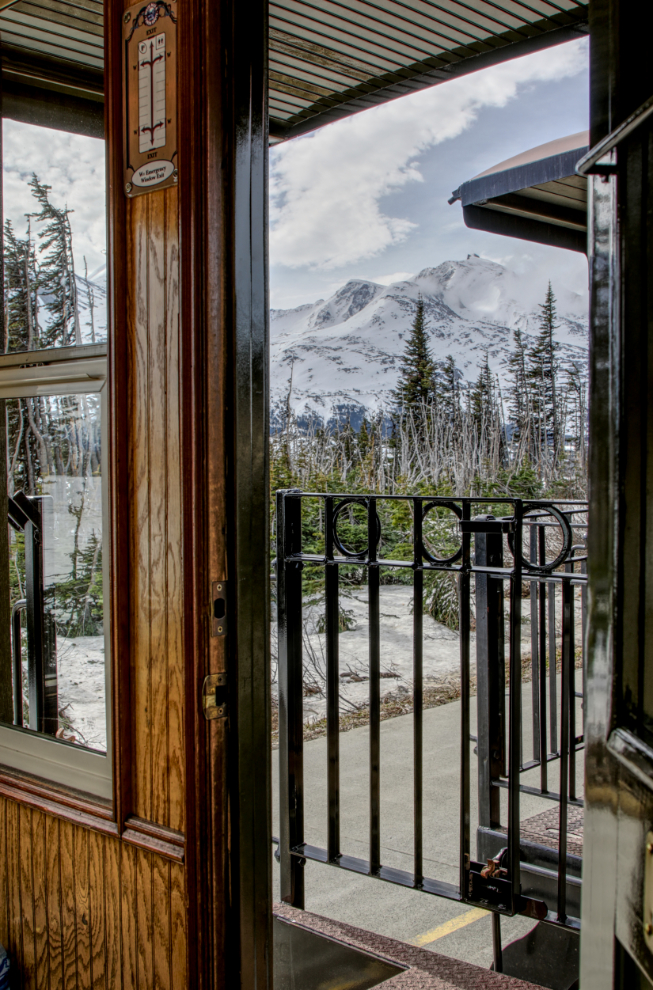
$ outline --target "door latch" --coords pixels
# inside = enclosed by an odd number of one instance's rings
[[[204,680],[203,684],[202,699],[204,715],[207,720],[222,718],[227,717],[227,674],[223,672],[216,674],[208,675]]]
[[[212,613],[211,636],[222,636],[226,635],[227,627],[227,582],[223,580],[212,582]]]

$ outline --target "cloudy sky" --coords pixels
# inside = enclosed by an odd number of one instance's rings
[[[350,277],[370,278],[384,283],[474,252],[522,272],[537,302],[548,282],[585,294],[588,268],[582,255],[466,229],[459,202],[449,207],[447,200],[460,183],[499,162],[536,145],[588,128],[588,46],[582,39],[458,79],[364,112],[271,150],[271,300],[273,307],[286,308],[327,296]]]
[[[534,303],[542,296],[549,277],[556,288],[585,293],[588,269],[582,255],[466,229],[459,202],[449,207],[447,200],[460,183],[502,160],[541,143],[585,129],[588,121],[588,47],[584,39],[516,60],[420,92],[354,116],[271,150],[271,303],[282,309],[327,296],[352,276],[388,283],[449,259],[464,258],[471,252],[499,261],[522,273]],[[71,209],[77,271],[82,273],[85,256],[91,275],[105,264],[104,151],[103,141],[5,120],[3,124],[4,154],[4,210],[19,233],[25,230],[25,214],[36,207],[27,185],[33,171],[52,188],[52,201]]]
[[[87,261],[89,278],[106,264],[105,177],[104,142],[100,139],[70,134],[5,119],[2,123],[4,168],[3,185],[5,219],[10,219],[18,236],[25,236],[26,223],[25,214],[38,211],[38,205],[32,196],[28,184],[34,171],[42,183],[52,186],[50,197],[56,207],[67,207],[73,211],[70,217],[72,227],[76,269],[79,274],[84,273],[84,256]]]

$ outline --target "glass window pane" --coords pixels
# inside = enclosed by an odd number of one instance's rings
[[[3,123],[4,263],[4,331],[0,349],[3,353],[102,342],[107,339],[106,282],[105,148],[103,140],[5,119]]]
[[[85,394],[65,394],[0,400],[0,416],[5,420],[4,451],[0,451],[0,463],[6,465],[6,516],[8,523],[7,563],[0,575],[0,592],[8,607],[4,652],[11,643],[12,693],[12,724],[103,753],[107,746],[103,576],[102,405],[101,392]]]

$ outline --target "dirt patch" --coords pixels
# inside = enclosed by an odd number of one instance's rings
[[[461,686],[460,675],[452,673],[438,678],[430,679],[425,683],[423,691],[423,709],[430,709],[456,701],[461,697]],[[413,695],[407,692],[386,695],[381,701],[380,710],[380,721],[413,713]],[[369,724],[369,705],[363,705],[356,710],[341,714],[339,722],[340,733]],[[303,737],[305,742],[327,734],[327,719],[323,719],[305,723]],[[522,683],[529,683],[532,678],[532,668],[531,655],[522,657]],[[272,749],[278,748],[278,707],[274,705],[272,711]],[[470,684],[470,696],[476,696],[476,676],[472,674]],[[582,651],[576,650],[575,666],[579,670],[582,666]],[[561,673],[561,652],[557,651],[556,670]],[[509,685],[509,671],[506,663],[506,685]]]

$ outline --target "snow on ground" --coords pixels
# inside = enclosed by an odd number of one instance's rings
[[[380,641],[381,699],[412,692],[413,639],[412,587],[404,585],[382,585],[380,589]],[[353,626],[339,635],[340,682],[340,709],[342,714],[365,705],[369,699],[369,681],[367,676],[369,657],[368,589],[365,585],[341,590],[340,606],[350,617]],[[324,607],[305,605],[303,610],[304,626],[304,659],[305,677],[304,718],[309,723],[326,716],[326,700],[319,692],[324,687],[326,666],[325,635],[318,630]],[[459,670],[459,634],[424,614],[423,619],[423,669],[425,682],[438,679]],[[272,635],[272,654],[276,658],[276,626],[273,620]],[[276,668],[273,664],[273,696],[277,694]],[[318,692],[306,694],[318,686]],[[472,633],[472,650],[476,640]]]
[[[380,587],[380,641],[381,695],[382,699],[388,695],[412,691],[413,657],[413,640],[412,587],[403,585],[390,585]],[[339,638],[341,711],[364,705],[369,699],[369,681],[367,677],[369,631],[367,586],[362,586],[352,591],[351,597],[341,597],[341,604],[355,622],[354,628],[342,632]],[[423,668],[425,680],[456,671],[459,667],[459,635],[440,623],[436,622],[428,615],[423,616]],[[309,722],[326,716],[326,700],[313,694],[304,697],[304,715]],[[308,633],[306,638],[318,658],[323,656],[325,637],[315,631]],[[311,616],[309,608],[307,626],[311,628]]]
[[[406,585],[381,585],[380,590],[380,641],[381,699],[411,694],[413,677],[413,588]],[[354,626],[339,635],[340,699],[340,714],[368,705],[369,699],[369,647],[368,588],[364,585],[341,591],[340,604],[342,609],[351,614]],[[304,719],[308,724],[326,717],[325,677],[326,667],[325,635],[318,630],[325,607],[305,604],[303,612],[304,624]],[[425,686],[460,672],[459,633],[423,614],[423,673]],[[531,655],[530,598],[521,600],[522,612],[522,656]],[[575,629],[576,649],[581,643],[581,611],[580,588],[576,589]],[[556,590],[556,624],[559,649],[561,628],[561,594],[559,585]],[[475,669],[476,638],[472,631],[470,645],[472,675]],[[276,656],[276,630],[273,625],[273,655]],[[272,695],[277,693],[276,676]],[[506,627],[506,655],[509,631]],[[506,595],[506,620],[508,616],[508,600]]]
[[[95,750],[107,751],[106,709],[105,648],[103,635],[71,638],[57,636],[58,685],[60,720],[67,725],[64,737],[70,741],[73,735],[77,743]]]

